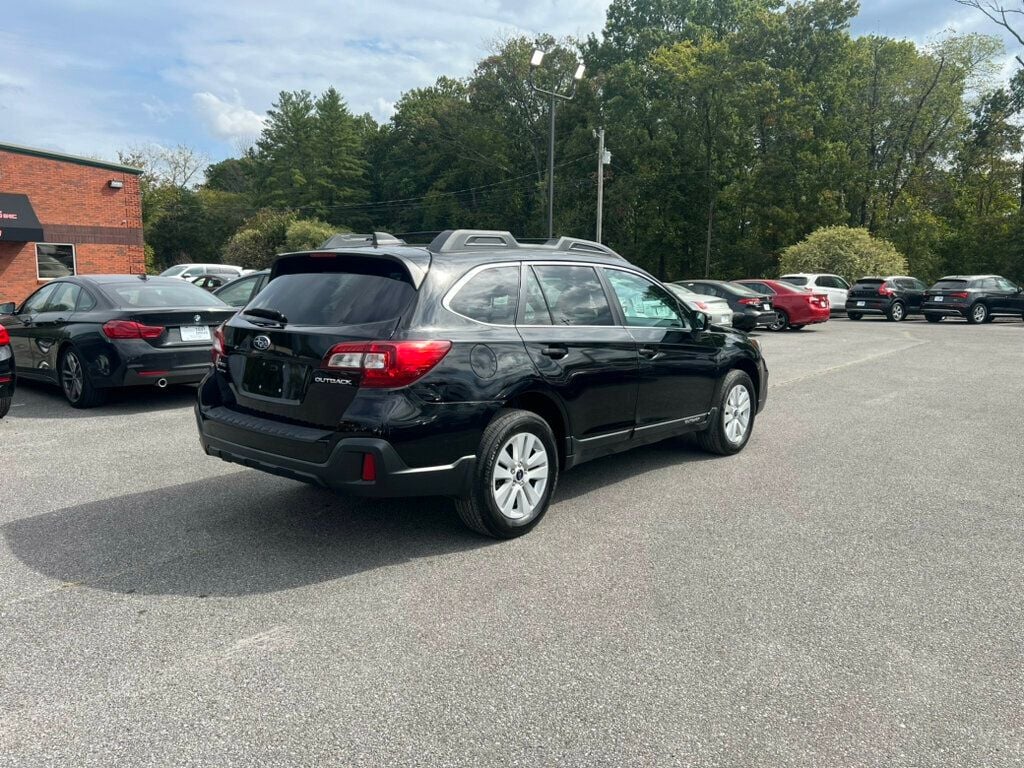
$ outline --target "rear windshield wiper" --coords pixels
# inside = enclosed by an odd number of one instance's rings
[[[242,314],[263,318],[275,321],[281,324],[287,324],[287,320],[286,316],[277,310],[264,308],[249,308],[242,311]]]

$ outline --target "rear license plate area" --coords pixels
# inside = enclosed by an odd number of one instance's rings
[[[179,330],[182,342],[211,341],[211,336],[209,326],[181,326]]]
[[[865,305],[865,301],[861,300],[863,301],[857,301],[856,304],[857,307],[864,307]]]
[[[249,358],[246,362],[242,382],[242,389],[245,393],[262,397],[298,400],[301,396],[308,366],[273,359],[259,358]]]
[[[943,296],[935,296],[934,299],[935,302],[942,302],[944,298]]]

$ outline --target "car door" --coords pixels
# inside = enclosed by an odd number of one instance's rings
[[[638,382],[638,346],[627,329],[618,323],[595,267],[588,265],[538,264],[525,266],[523,273],[523,299],[520,303],[517,327],[537,371],[562,400],[568,416],[574,449],[580,460],[613,451],[630,438],[635,422]]]
[[[266,275],[254,275],[236,280],[215,292],[216,297],[235,308],[244,307],[258,291],[261,286],[261,278],[265,284]]]
[[[25,371],[34,371],[35,365],[35,348],[36,320],[45,307],[47,300],[61,283],[49,283],[33,293],[9,319],[4,322],[11,338],[11,345],[15,360],[16,369]]]
[[[1012,313],[1015,314],[1024,311],[1024,295],[1015,284],[1004,278],[999,277],[995,279],[998,299],[998,306],[997,311],[1008,314]]]
[[[626,327],[636,341],[639,355],[639,389],[636,413],[636,431],[640,437],[647,438],[640,433],[650,430],[649,436],[655,439],[675,433],[709,410],[716,379],[714,347],[701,343],[700,337],[694,334],[688,317],[668,292],[651,280],[628,270],[606,267],[603,271],[623,316]]]
[[[849,286],[844,287],[844,283],[840,281],[838,277],[830,275],[818,275],[814,281],[814,285],[822,292],[826,293],[829,298],[830,306],[833,310],[838,309],[844,309],[848,296]]]
[[[41,311],[35,318],[33,349],[35,368],[56,372],[58,365],[56,357],[61,341],[65,336],[67,326],[71,320],[82,293],[81,286],[68,282],[57,283],[54,291],[50,293]]]

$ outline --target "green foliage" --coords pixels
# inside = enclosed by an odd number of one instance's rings
[[[286,252],[291,252],[315,249],[319,247],[328,239],[335,234],[349,230],[332,225],[317,219],[302,219],[291,222],[287,228],[283,247]]]
[[[889,241],[873,237],[865,228],[827,227],[815,231],[802,241],[784,249],[781,254],[779,268],[782,273],[797,272],[822,272],[838,274],[852,281],[864,276],[902,274],[907,274],[907,261]]]
[[[223,261],[243,268],[260,269],[267,267],[276,255],[285,251],[288,229],[297,220],[294,212],[265,209],[260,211],[246,221],[241,228],[228,240],[223,252]]]

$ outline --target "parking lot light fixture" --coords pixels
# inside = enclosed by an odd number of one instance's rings
[[[539,49],[535,49],[532,55],[530,62],[530,67],[535,68],[541,66],[545,55],[544,51]]]

